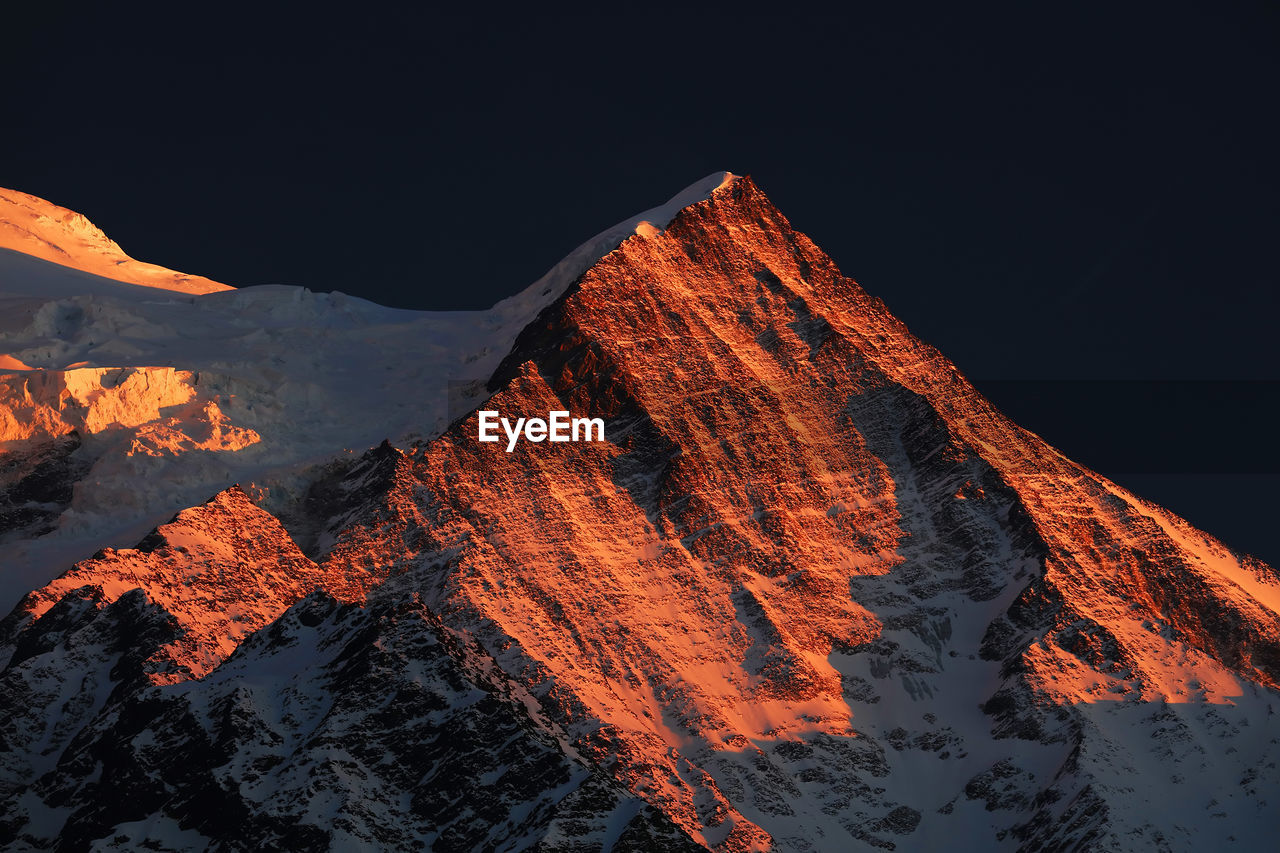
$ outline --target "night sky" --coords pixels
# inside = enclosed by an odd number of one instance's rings
[[[46,3],[6,12],[0,185],[32,193],[86,214],[135,257],[233,284],[288,283],[414,308],[482,308],[526,286],[582,240],[718,169],[750,174],[791,220],[928,342],[937,346],[1014,418],[1072,456],[1184,515],[1239,548],[1280,563],[1274,416],[1280,388],[1276,349],[1280,19],[1276,4],[1124,4],[1067,9],[1028,4],[977,12],[960,4],[818,14],[785,2],[771,15],[731,7],[676,12],[660,5],[477,7],[475,11],[345,6],[343,16],[176,6],[148,14]]]

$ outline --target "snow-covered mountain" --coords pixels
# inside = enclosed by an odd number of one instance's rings
[[[751,180],[720,173],[595,237],[522,294],[481,313],[398,312],[341,295],[278,286],[201,294],[138,288],[15,252],[0,252],[0,353],[3,590],[14,610],[0,625],[0,839],[14,849],[347,849],[840,849],[1264,849],[1279,828],[1280,581],[1274,571],[1071,461],[994,410],[944,357],[919,341],[780,214]],[[518,417],[562,409],[606,421],[607,442],[506,445],[476,441],[479,406]]]

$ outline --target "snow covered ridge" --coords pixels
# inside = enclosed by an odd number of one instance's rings
[[[74,430],[80,443],[67,464],[83,473],[68,504],[40,500],[43,513],[58,518],[53,532],[31,539],[48,524],[0,531],[6,554],[0,581],[0,611],[104,545],[127,547],[154,526],[231,483],[255,483],[275,510],[293,502],[308,479],[337,455],[357,453],[388,438],[398,442],[435,437],[449,424],[449,384],[467,386],[460,404],[471,409],[486,396],[483,385],[522,328],[600,258],[637,233],[664,228],[680,210],[733,182],[727,171],[700,180],[660,206],[626,219],[582,244],[532,285],[484,312],[432,312],[391,309],[340,293],[318,294],[301,287],[272,285],[238,289],[134,262],[84,217],[27,194],[0,189],[0,452],[9,457],[46,450],[47,443]]]
[[[0,247],[16,251],[59,264],[130,284],[192,294],[199,294],[230,290],[229,286],[203,277],[184,274],[132,259],[113,241],[83,215],[22,192],[0,188]]]

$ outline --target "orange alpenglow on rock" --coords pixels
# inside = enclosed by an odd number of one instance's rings
[[[0,248],[8,249],[125,283],[192,294],[202,294],[235,289],[201,276],[189,275],[132,259],[121,248],[83,215],[27,193],[0,188]]]
[[[1271,849],[1280,821],[1280,578],[1269,568],[1066,457],[995,409],[943,356],[844,274],[749,179],[720,173],[580,247],[550,275],[490,313],[420,318],[282,289],[103,310],[56,304],[1,348],[50,372],[1,384],[23,467],[0,473],[33,497],[0,510],[32,530],[28,543],[130,544],[122,529],[106,538],[86,518],[127,519],[176,498],[158,485],[222,477],[241,458],[270,460],[253,481],[271,484],[275,505],[227,487],[128,548],[106,549],[42,579],[0,625],[0,843],[43,849],[367,847],[377,849],[845,850],[845,849]],[[172,327],[216,339],[215,358],[150,373],[102,372],[64,362],[97,353],[98,336],[143,350]],[[434,360],[432,369],[468,388],[462,410],[401,414],[418,430],[397,449],[387,400],[404,401],[428,339],[458,347],[457,361]],[[324,423],[354,411],[392,436],[361,455],[321,461]],[[535,413],[600,421],[598,441],[552,441]],[[332,385],[328,351],[361,368]],[[282,327],[245,333],[243,318],[273,317]]]

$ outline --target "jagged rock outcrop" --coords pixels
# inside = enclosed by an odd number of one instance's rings
[[[103,549],[90,560],[83,561],[45,587],[28,594],[0,626],[0,641],[15,642],[26,636],[28,627],[70,597],[108,604],[133,590],[142,590],[148,601],[173,619],[181,638],[149,662],[147,671],[153,683],[168,683],[204,676],[229,655],[246,636],[274,620],[292,604],[315,589],[325,589],[347,600],[361,600],[365,588],[360,575],[329,576],[302,554],[276,518],[256,506],[239,486],[232,486],[200,506],[182,512],[147,535],[135,549]]]
[[[167,689],[137,687],[125,681],[30,787],[27,797],[12,800],[1,828],[11,849],[16,846],[131,850],[184,848],[309,850],[364,845],[379,849],[495,850],[522,847],[551,851],[697,849],[695,844],[655,810],[573,755],[531,716],[521,691],[474,645],[456,637],[412,598],[388,608],[365,610],[317,593],[296,604],[268,628],[251,636],[213,675]],[[23,811],[33,802],[69,812],[55,838],[40,833],[49,823]]]

